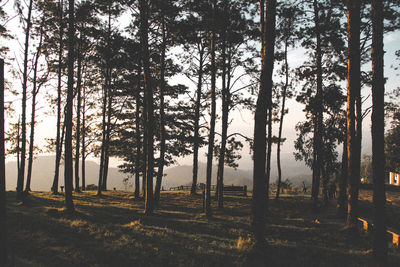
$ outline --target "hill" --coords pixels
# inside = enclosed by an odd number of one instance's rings
[[[40,156],[34,160],[33,167],[31,186],[31,190],[37,191],[50,190],[53,180],[54,176],[55,156]],[[118,168],[109,168],[108,188],[111,188],[124,189],[123,180],[126,176],[126,174],[119,172]],[[7,190],[15,190],[16,186],[17,178],[17,174],[16,161],[6,163],[6,180]],[[86,162],[86,185],[91,184],[98,184],[99,166],[96,162],[88,160]],[[64,185],[64,165],[60,165],[60,179],[59,184],[60,186]]]
[[[37,191],[50,190],[54,175],[54,168],[55,156],[40,156],[34,160],[31,187],[31,189]],[[289,155],[283,155],[282,160],[282,164],[283,180],[288,179],[295,185],[299,186],[305,180],[307,184],[311,184],[311,172],[303,163],[294,161]],[[165,169],[165,176],[163,180],[163,187],[167,189],[171,187],[182,185],[187,185],[191,184],[192,178],[192,165],[179,165],[170,167]],[[227,167],[224,168],[224,183],[227,185],[231,184],[238,185],[246,185],[252,189],[252,170],[235,169]],[[120,172],[118,168],[109,167],[108,189],[116,188],[117,189],[131,190],[133,181],[134,180],[130,179],[128,188],[124,185],[123,180],[129,175]],[[99,164],[90,160],[86,160],[86,184],[98,184]],[[17,176],[16,161],[6,163],[6,168],[7,190],[14,190],[16,187]],[[206,172],[206,164],[203,162],[199,162],[198,179],[198,183],[205,182]],[[276,167],[276,159],[272,159],[271,180],[272,184],[276,180],[277,174]],[[216,184],[217,166],[213,166],[212,177],[212,184]],[[60,170],[60,186],[64,184],[63,176],[65,167],[61,165]]]

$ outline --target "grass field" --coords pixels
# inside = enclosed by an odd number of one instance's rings
[[[191,198],[187,193],[177,192],[162,192],[161,203],[152,216],[143,216],[143,202],[133,200],[131,192],[117,191],[107,191],[102,198],[95,197],[95,192],[88,191],[83,193],[73,193],[77,212],[73,215],[68,215],[63,212],[63,195],[53,195],[49,192],[33,192],[25,204],[16,201],[15,192],[8,192],[8,229],[10,261],[13,266],[213,266],[367,266],[371,261],[370,237],[364,234],[357,237],[348,237],[343,229],[343,223],[332,216],[333,202],[327,211],[316,214],[311,212],[311,204],[307,196],[283,196],[279,202],[271,200],[266,227],[268,247],[261,250],[253,250],[249,241],[250,226],[249,221],[251,198],[240,196],[226,196],[225,201],[225,209],[220,211],[215,208],[212,219],[207,219],[202,213],[202,201],[200,197]],[[399,266],[400,254],[391,247],[389,258],[390,265]],[[368,193],[362,193],[363,204],[368,204]]]

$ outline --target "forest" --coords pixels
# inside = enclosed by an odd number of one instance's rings
[[[347,266],[396,266],[400,258],[398,251],[400,231],[400,190],[389,184],[388,173],[400,173],[400,89],[391,76],[399,76],[400,49],[387,40],[398,37],[400,30],[400,0],[358,0],[246,0],[4,0],[0,5],[0,266],[130,266],[134,265],[199,266],[231,265],[238,266],[311,266],[343,264]],[[287,142],[285,126],[297,132],[291,153],[311,169],[312,175],[309,191],[304,183],[302,188],[295,188],[285,176],[285,164],[281,163],[282,148]],[[35,157],[44,153],[55,155],[53,165],[48,167],[54,174],[46,192],[32,190]],[[237,168],[247,146],[252,163],[252,185],[242,186],[224,183],[226,167]],[[184,186],[165,190],[166,168],[178,164],[182,157],[190,158],[192,173]],[[114,159],[118,159],[120,171],[127,175],[123,183],[134,185],[131,191],[108,188],[110,163]],[[85,161],[93,158],[99,161],[97,185],[87,185]],[[8,180],[5,163],[16,158],[17,181],[15,190],[5,190]],[[302,107],[301,121],[284,126],[294,102]],[[250,130],[234,126],[241,111],[252,126]],[[202,150],[206,155],[205,183],[198,174]],[[39,125],[44,125],[51,137],[38,141]],[[277,158],[277,178],[271,176],[272,156]],[[371,144],[370,155],[363,154],[364,139]],[[362,126],[369,123],[371,132],[366,137]],[[216,185],[212,184],[212,172],[216,168]]]

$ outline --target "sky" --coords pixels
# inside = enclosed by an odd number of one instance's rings
[[[297,103],[293,98],[287,101],[289,112],[284,118],[283,136],[287,138],[282,147],[282,154],[286,155],[294,160],[293,154],[294,150],[294,141],[296,137],[295,126],[298,122],[303,121],[305,117],[302,111],[304,105]],[[400,47],[400,32],[395,32],[385,36],[384,43],[386,53],[385,56],[385,76],[388,78],[386,86],[386,92],[390,91],[399,86],[400,82],[399,71],[396,72],[390,65],[399,65],[400,62],[395,60],[394,52]],[[47,105],[45,99],[45,89],[38,95],[39,103],[38,117],[40,122],[37,126],[36,131],[36,143],[40,146],[46,143],[46,138],[54,138],[56,131],[56,116],[47,115]],[[230,118],[232,118],[229,133],[238,132],[249,137],[253,136],[254,121],[253,120],[253,111],[245,110],[239,111],[237,110],[230,114]],[[17,36],[17,39],[8,43],[11,48],[11,56],[15,55],[19,62],[22,62],[22,50],[23,36],[17,17],[7,24],[7,28],[11,29],[12,33]],[[371,124],[370,115],[364,119],[363,126],[363,153],[367,154],[371,154],[371,147],[370,128]],[[292,69],[297,67],[306,60],[305,54],[303,49],[296,48],[289,51],[289,65]],[[242,158],[239,162],[239,169],[252,169],[252,162],[248,145],[246,144],[242,152]],[[183,83],[195,91],[195,85],[182,75],[178,75],[169,81],[174,84]],[[178,165],[192,165],[192,156],[177,159]],[[15,89],[21,91],[20,80],[13,80],[12,85]],[[20,99],[14,98],[7,101],[15,101],[14,106],[18,112],[20,108]],[[122,163],[119,159],[111,159],[110,166],[115,167]],[[205,152],[205,148],[200,150],[200,161],[206,162]],[[371,105],[371,96],[364,104],[363,109]],[[370,89],[367,88],[362,91],[362,95],[366,96],[370,94]],[[238,86],[245,85],[249,81],[245,79]],[[274,133],[277,133],[278,124],[274,124]],[[217,131],[220,131],[220,119],[217,123]],[[6,161],[15,160],[15,157],[8,157]],[[28,119],[30,112],[30,105],[28,102]],[[220,105],[217,105],[217,114],[221,109]],[[365,65],[364,70],[370,69],[370,66]],[[10,70],[7,66],[6,72]],[[345,82],[342,87],[345,89]]]

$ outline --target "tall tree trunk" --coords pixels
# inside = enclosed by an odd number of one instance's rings
[[[387,262],[387,254],[386,223],[386,217],[385,204],[386,200],[385,189],[385,175],[384,168],[385,164],[384,145],[384,91],[385,93],[384,82],[385,84],[383,69],[384,66],[383,61],[384,56],[383,43],[383,1],[371,0],[371,5],[373,32],[372,43],[372,71],[373,75],[372,82],[372,115],[371,119],[372,123],[372,157],[373,179],[373,192],[374,214],[373,245],[373,254],[377,265],[385,266]]]
[[[4,139],[5,135],[4,128],[4,60],[0,58],[0,266],[7,266],[7,228],[6,205],[6,189],[5,166],[5,150]]]
[[[77,84],[76,88],[77,92],[77,100],[76,121],[76,138],[75,159],[75,191],[78,192],[80,191],[79,182],[79,172],[80,140],[80,135],[81,125],[80,121],[81,105],[81,94],[82,74],[81,76],[82,66],[81,45],[81,43],[82,37],[80,37],[78,46],[77,71]]]
[[[210,125],[209,140],[207,158],[206,180],[205,201],[205,212],[206,216],[211,217],[211,186],[212,168],[213,152],[215,133],[216,107],[216,73],[215,50],[216,28],[216,16],[217,2],[218,1],[214,0],[212,10],[213,13],[212,18],[212,30],[210,38],[210,43],[211,65],[211,104]]]
[[[104,162],[103,169],[104,167],[103,173],[102,188],[105,192],[107,189],[108,167],[109,167],[109,148],[110,144],[111,126],[112,105],[113,95],[112,96],[111,85],[111,79],[110,78],[108,87],[109,88],[108,97],[107,119],[106,128],[106,137],[104,145],[105,146],[104,151]],[[111,68],[110,70],[110,77],[111,78]]]
[[[346,195],[347,189],[347,177],[348,173],[347,166],[348,162],[347,141],[347,135],[346,133],[343,143],[341,174],[339,182],[339,191],[337,204],[336,209],[337,216],[341,218],[345,218],[346,211],[347,197],[346,199],[347,193]]]
[[[23,188],[25,176],[25,169],[26,147],[26,111],[27,91],[28,69],[29,42],[30,36],[30,31],[32,24],[31,19],[33,0],[30,0],[28,10],[28,14],[26,22],[25,36],[24,59],[23,73],[22,94],[22,113],[21,130],[22,134],[21,143],[22,141],[21,148],[20,170],[17,182],[17,198],[21,199],[23,196]]]
[[[105,148],[104,144],[106,139],[106,111],[107,107],[108,91],[107,87],[108,85],[107,80],[103,88],[103,100],[102,121],[102,143],[101,147],[100,164],[99,172],[98,185],[98,189],[97,196],[101,196],[102,192],[104,164],[105,152]]]
[[[136,149],[135,170],[135,191],[134,193],[135,199],[139,199],[140,195],[140,173],[143,168],[141,166],[141,157],[142,159],[141,151],[141,147],[140,114],[140,93],[141,67],[139,67],[138,72],[138,82],[137,87],[135,92],[136,100],[135,122],[136,128]]]
[[[267,0],[265,11],[265,21],[261,20],[262,44],[262,59],[260,89],[256,105],[255,117],[253,153],[254,162],[253,171],[253,191],[252,204],[251,223],[252,229],[256,243],[262,245],[265,241],[264,233],[265,223],[266,191],[266,175],[265,171],[266,161],[266,136],[267,114],[267,109],[272,105],[272,99],[268,97],[272,90],[273,82],[272,78],[274,63],[275,28],[276,0]],[[261,0],[260,5],[261,14],[264,13],[264,0]],[[262,14],[261,18],[264,18]]]
[[[266,186],[266,204],[265,208],[268,209],[269,195],[269,187],[271,171],[271,164],[272,144],[272,136],[273,138],[272,131],[272,105],[271,103],[268,107],[268,118],[267,123],[268,131],[267,144],[266,165],[266,182],[265,180]],[[272,90],[267,92],[267,99],[271,99],[272,101]]]
[[[281,186],[282,175],[281,164],[280,156],[281,148],[281,142],[283,126],[283,121],[285,113],[285,108],[287,89],[289,82],[289,69],[287,56],[288,50],[288,38],[286,38],[285,41],[284,59],[285,69],[285,84],[283,88],[282,95],[282,104],[280,117],[279,126],[278,138],[277,147],[277,162],[278,176],[276,196],[275,199],[279,199],[280,190]]]
[[[56,149],[55,172],[52,187],[51,189],[54,194],[58,194],[59,173],[59,169],[60,165],[62,150],[62,145],[60,141],[61,137],[60,138],[61,126],[61,96],[62,92],[61,88],[62,84],[62,69],[63,47],[63,36],[64,32],[63,21],[63,0],[59,0],[59,10],[60,14],[59,21],[59,40],[58,63],[58,75],[57,98],[57,118]]]
[[[348,192],[348,210],[346,226],[350,229],[355,232],[357,231],[358,199],[358,191],[360,176],[360,166],[359,157],[357,154],[359,150],[355,127],[355,97],[360,94],[360,14],[360,1],[352,1],[348,0],[347,4],[348,14],[348,65],[348,86],[347,84],[348,100],[347,127],[348,144],[348,177],[349,181]]]
[[[313,0],[314,15],[314,19],[316,38],[316,57],[317,79],[316,106],[315,110],[314,119],[314,125],[313,158],[313,172],[312,191],[312,195],[313,205],[315,209],[318,204],[318,198],[320,186],[320,180],[322,164],[322,130],[323,119],[322,94],[322,62],[321,39],[320,24],[319,13],[319,9],[317,0]]]
[[[17,151],[17,177],[19,177],[20,169],[20,117],[19,115],[18,122],[17,128],[18,126],[17,133],[17,149],[16,147]]]
[[[165,106],[164,102],[165,84],[165,64],[166,42],[166,36],[165,23],[164,14],[162,14],[162,43],[161,60],[160,91],[160,149],[159,166],[157,176],[155,191],[155,195],[154,197],[156,202],[159,202],[160,197],[160,193],[165,162],[166,139],[165,126]]]
[[[149,9],[147,0],[139,0],[140,18],[140,37],[142,52],[142,62],[144,73],[144,84],[146,116],[145,130],[146,134],[145,142],[146,152],[146,174],[145,207],[145,214],[148,215],[152,214],[154,208],[153,191],[154,146],[153,148],[154,143],[153,128],[154,122],[153,115],[154,117],[153,100],[153,91],[151,83],[149,55],[148,38],[148,31],[149,27],[148,22],[148,15]]]
[[[74,206],[72,197],[73,183],[73,176],[72,143],[72,128],[73,106],[74,72],[74,44],[75,40],[74,9],[74,0],[69,0],[69,19],[68,38],[69,36],[68,45],[68,81],[67,102],[65,120],[64,124],[65,126],[65,167],[64,171],[65,187],[65,199],[67,212],[72,213],[74,212]]]
[[[324,206],[327,206],[329,202],[328,195],[328,184],[329,176],[328,178],[327,167],[325,163],[322,167],[321,171],[322,173],[322,177],[323,189],[322,193],[323,201]]]
[[[228,99],[229,89],[226,82],[227,71],[226,56],[226,45],[227,41],[226,34],[226,24],[228,24],[228,19],[224,18],[224,22],[221,40],[222,52],[222,123],[221,142],[217,173],[217,192],[218,208],[222,210],[223,206],[224,168],[226,148],[228,127],[229,105]],[[224,14],[227,18],[228,4],[226,0],[224,2]]]
[[[41,27],[39,44],[38,46],[34,64],[34,71],[33,84],[32,95],[31,118],[31,127],[29,147],[29,154],[28,165],[27,180],[25,188],[26,193],[27,192],[31,191],[31,182],[33,163],[34,138],[35,126],[35,122],[36,102],[36,98],[40,88],[40,84],[38,87],[37,83],[38,61],[40,56],[42,44],[43,32]]]
[[[196,95],[195,110],[194,124],[193,159],[193,174],[191,190],[191,194],[192,196],[196,194],[197,183],[198,169],[198,161],[199,141],[200,143],[199,136],[199,123],[200,119],[201,97],[202,91],[203,71],[203,67],[204,47],[200,44],[198,45],[199,55],[199,61],[198,78]]]
[[[86,137],[86,109],[86,89],[87,88],[83,87],[82,110],[82,133],[81,137],[82,142],[81,159],[81,168],[82,190],[83,192],[86,188],[86,174],[85,169],[86,149],[86,145],[85,141]]]
[[[101,149],[100,164],[98,184],[98,190],[97,195],[100,196],[105,184],[104,177],[105,177],[104,172],[106,164],[107,153],[106,148],[108,127],[107,125],[106,118],[108,117],[107,108],[109,105],[110,96],[109,95],[111,90],[110,85],[111,87],[111,70],[110,66],[111,48],[111,9],[112,1],[108,1],[108,25],[106,57],[105,62],[106,60],[105,73],[105,81],[103,91],[103,99],[102,122],[102,142]]]
[[[144,201],[146,198],[146,185],[147,181],[146,172],[146,163],[147,155],[146,136],[147,136],[146,129],[147,118],[146,109],[146,101],[144,97],[143,98],[143,108],[144,112],[143,117],[143,141],[142,140],[143,148],[143,153],[142,172],[142,196]]]

